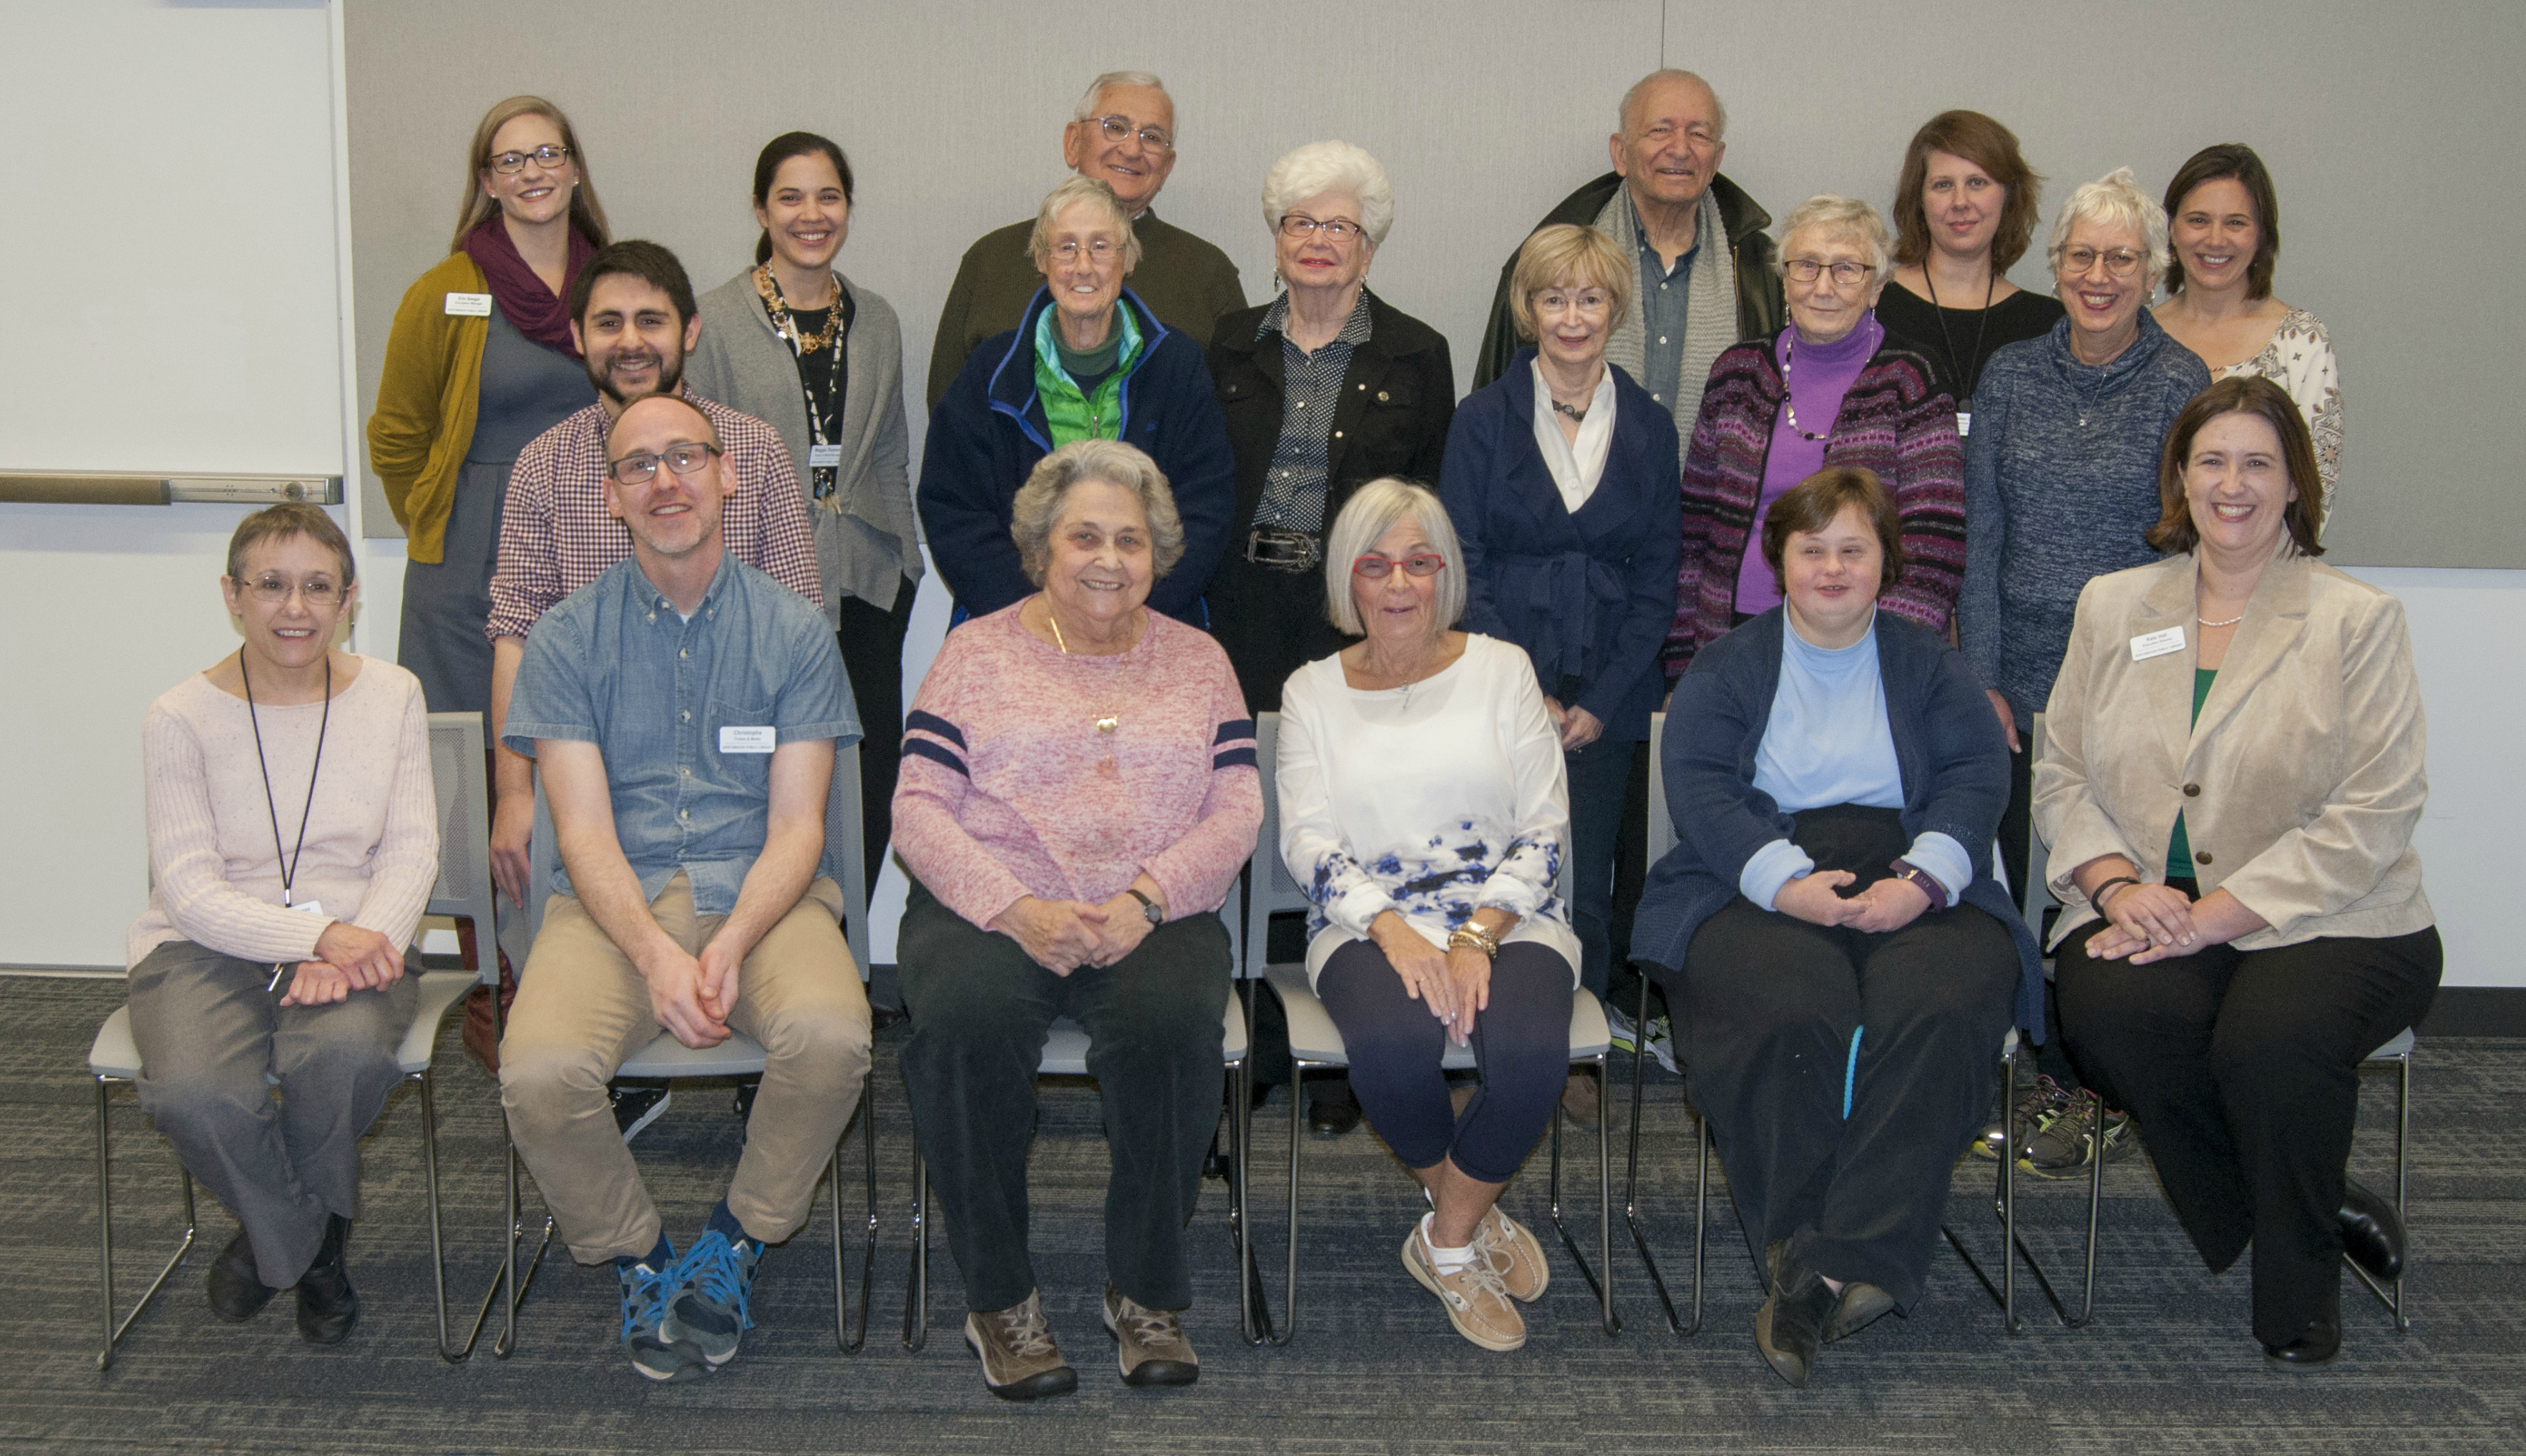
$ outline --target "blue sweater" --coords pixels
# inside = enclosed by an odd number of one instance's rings
[[[2081,365],[2069,353],[2070,323],[2065,318],[2046,334],[1995,352],[1978,386],[1965,458],[1967,564],[1957,610],[1959,640],[1982,685],[1998,689],[2012,704],[2022,730],[2046,702],[2067,648],[2079,593],[2093,577],[2158,559],[2142,536],[2162,515],[2156,479],[2163,440],[2178,413],[2211,381],[2200,359],[2167,333],[2143,307],[2136,340],[2123,354],[2099,368]]]
[[[1051,430],[1036,389],[1032,342],[1037,315],[1051,306],[1049,292],[1039,287],[1020,326],[979,345],[930,417],[918,495],[919,514],[934,562],[959,606],[974,618],[987,615],[1032,594],[1011,530],[1013,497],[1051,447]],[[1203,625],[1200,596],[1226,546],[1235,505],[1234,458],[1201,345],[1162,326],[1137,296],[1125,289],[1117,307],[1134,309],[1147,351],[1121,387],[1119,439],[1148,453],[1168,479],[1184,530],[1185,553],[1175,568],[1152,583],[1146,605],[1198,628]]]
[[[1542,692],[1556,696],[1570,678],[1580,686],[1565,706],[1585,709],[1602,723],[1608,742],[1642,741],[1665,686],[1657,658],[1675,612],[1682,530],[1678,437],[1670,414],[1618,368],[1609,365],[1615,387],[1615,427],[1599,484],[1576,514],[1567,509],[1535,437],[1533,347],[1520,350],[1499,379],[1471,394],[1458,406],[1448,431],[1440,489],[1468,566],[1468,597],[1462,628],[1518,644],[1534,661]]]
[[[1768,845],[1793,833],[1796,821],[1754,784],[1759,754],[1778,691],[1787,627],[1784,609],[1776,607],[1701,648],[1677,685],[1660,750],[1664,789],[1679,842],[1651,867],[1630,943],[1634,960],[1680,971],[1696,929],[1736,896],[1746,863]],[[1907,837],[1934,831],[1949,836],[1971,856],[1973,879],[1961,898],[2006,927],[2022,961],[2016,1024],[2042,1033],[2044,982],[2038,947],[2004,887],[1991,878],[1991,847],[2010,788],[2007,751],[1991,708],[1964,662],[1935,632],[1882,611],[1873,625],[1887,712],[1902,784],[1901,824]]]

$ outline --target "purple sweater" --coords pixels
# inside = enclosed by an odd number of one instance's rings
[[[1733,611],[1752,616],[1782,602],[1779,583],[1760,548],[1762,526],[1773,504],[1787,491],[1824,467],[1826,451],[1843,397],[1885,340],[1885,330],[1872,316],[1864,315],[1858,325],[1832,343],[1794,348],[1795,328],[1784,329],[1774,340],[1774,356],[1792,384],[1774,425],[1758,503],[1741,559]],[[1795,423],[1809,432],[1821,432],[1825,437],[1810,440],[1790,423],[1791,408],[1803,399],[1808,412]]]
[[[1899,616],[1944,633],[1955,600],[1966,561],[1961,450],[1951,400],[1932,384],[1930,365],[1916,354],[1890,346],[1877,349],[1844,392],[1824,449],[1823,464],[1871,469],[1894,493],[1907,564],[1899,579],[1886,586],[1879,604]],[[1683,537],[1676,616],[1665,645],[1662,664],[1671,683],[1700,648],[1732,626],[1740,572],[1763,498],[1766,466],[1786,397],[1776,337],[1732,345],[1714,364],[1682,473]]]

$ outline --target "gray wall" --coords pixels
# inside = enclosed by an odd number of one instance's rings
[[[1270,245],[1255,203],[1263,172],[1288,146],[1337,135],[1378,154],[1396,184],[1398,221],[1371,279],[1383,296],[1446,332],[1466,376],[1497,267],[1541,211],[1605,165],[1604,142],[1622,87],[1662,61],[1703,71],[1733,112],[1727,172],[1779,214],[1812,191],[1840,191],[1887,205],[1903,143],[1924,118],[1950,105],[1985,110],[2017,129],[2055,202],[2077,183],[2128,163],[2152,191],[2200,144],[2236,138],[2253,143],[2277,176],[2286,228],[2278,293],[2324,319],[2344,360],[2348,438],[2342,501],[2328,539],[2342,564],[2526,567],[2526,512],[2509,505],[2499,430],[2526,282],[2503,256],[2521,229],[2515,67],[2526,48],[2526,7],[2501,1],[2206,9],[2158,0],[2108,8],[1923,0],[1898,8],[1789,0],[1759,8],[1668,0],[1493,0],[1351,4],[1333,25],[1295,24],[1287,8],[1188,4],[1138,10],[1140,25],[1099,24],[1086,12],[955,0],[919,7],[806,0],[541,0],[530,9],[477,0],[419,5],[348,0],[346,29],[360,399],[372,401],[386,331],[403,287],[445,251],[473,124],[490,102],[519,90],[545,93],[573,114],[618,236],[651,236],[675,248],[705,288],[750,261],[749,168],[761,141],[791,126],[827,131],[852,153],[860,197],[842,269],[892,301],[907,322],[907,375],[922,379],[937,309],[962,248],[985,228],[1021,218],[1061,174],[1057,130],[1088,76],[1121,66],[1157,71],[1180,100],[1181,158],[1158,210],[1227,248],[1258,302],[1269,286]],[[394,528],[370,478],[369,529]],[[2045,287],[2040,248],[2016,280]]]

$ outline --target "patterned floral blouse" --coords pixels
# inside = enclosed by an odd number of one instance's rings
[[[2317,522],[2319,532],[2334,513],[2338,501],[2339,470],[2344,440],[2344,424],[2336,356],[2324,326],[2306,310],[2291,307],[2263,349],[2250,359],[2216,372],[2214,377],[2230,377],[2248,374],[2259,375],[2281,385],[2304,416],[2312,436],[2325,504],[2324,520]]]

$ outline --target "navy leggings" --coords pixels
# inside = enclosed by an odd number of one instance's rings
[[[1508,1182],[1545,1132],[1568,1076],[1568,1031],[1573,994],[1573,969],[1560,954],[1543,945],[1524,941],[1502,946],[1490,973],[1488,1008],[1477,1014],[1471,1040],[1481,1085],[1460,1118],[1454,1113],[1440,1061],[1446,1049],[1446,1029],[1422,1001],[1409,997],[1386,956],[1372,941],[1356,940],[1334,952],[1320,972],[1316,990],[1342,1035],[1350,1063],[1349,1079],[1363,1112],[1398,1158],[1417,1171],[1449,1159],[1466,1175],[1485,1183]]]

